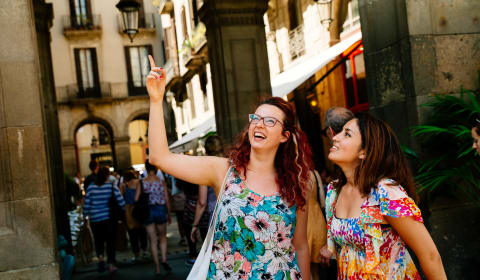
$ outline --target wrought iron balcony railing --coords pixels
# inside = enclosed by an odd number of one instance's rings
[[[64,30],[96,30],[101,29],[101,16],[99,15],[67,15],[62,17],[63,26]]]
[[[289,32],[289,47],[291,59],[292,61],[297,58],[305,54],[305,41],[303,25],[300,25],[294,29]]]

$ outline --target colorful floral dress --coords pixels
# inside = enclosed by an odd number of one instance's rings
[[[335,208],[337,197],[337,193],[332,184],[329,185],[326,201],[327,214],[327,242],[329,250],[335,253],[338,264],[338,279],[421,279],[417,270],[411,258],[404,242],[400,237],[386,221],[383,216],[397,217],[413,217],[416,221],[423,222],[419,209],[403,188],[392,180],[384,179],[379,182],[361,206],[361,213],[359,217],[342,219],[335,216]]]
[[[213,241],[212,255],[207,279],[301,279],[300,270],[297,264],[296,253],[291,241],[295,230],[296,222],[296,206],[289,207],[285,201],[278,195],[262,196],[252,191],[247,187],[235,168],[231,168],[227,177],[225,189],[220,202]]]

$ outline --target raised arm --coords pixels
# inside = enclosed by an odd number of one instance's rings
[[[166,73],[164,69],[155,66],[154,58],[149,55],[151,70],[147,78],[146,86],[150,97],[150,110],[148,136],[149,144],[149,159],[150,163],[156,166],[161,170],[173,176],[194,184],[215,186],[213,187],[218,194],[219,187],[228,169],[228,161],[226,158],[214,157],[200,157],[183,155],[171,153],[168,147],[165,128],[163,108],[162,104],[165,92]]]

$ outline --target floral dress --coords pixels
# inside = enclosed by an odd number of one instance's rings
[[[291,243],[296,225],[296,206],[289,207],[285,201],[278,195],[263,196],[252,191],[247,187],[235,168],[231,168],[228,174],[224,192],[220,201],[213,242],[212,255],[207,279],[296,279],[301,279],[300,270],[297,264],[297,259],[295,249]]]
[[[327,242],[329,250],[333,252],[338,262],[338,279],[421,279],[404,242],[400,237],[386,221],[383,216],[397,217],[413,217],[416,221],[423,222],[419,209],[403,188],[392,180],[384,179],[379,182],[361,206],[361,213],[359,217],[342,219],[336,217],[335,212],[337,193],[332,184],[329,185],[326,201],[327,214]]]

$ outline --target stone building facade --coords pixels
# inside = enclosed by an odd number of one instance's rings
[[[170,144],[172,151],[193,154],[199,154],[203,153],[201,138],[209,132],[216,131],[214,117],[215,113],[211,74],[211,67],[209,61],[205,26],[199,19],[197,1],[187,0],[176,0],[172,1],[156,1],[159,13],[161,14],[165,48],[166,62],[164,66],[167,74],[167,101],[172,110],[175,117],[175,124],[178,141]]]
[[[132,43],[124,33],[119,9],[115,8],[116,0],[100,1],[89,1],[51,0],[55,16],[51,32],[52,57],[58,106],[58,111],[62,145],[62,150],[65,172],[70,175],[76,175],[79,171],[83,177],[89,173],[88,166],[89,160],[95,158],[118,169],[129,167],[134,163],[132,149],[145,154],[136,162],[144,160],[147,148],[146,125],[142,124],[141,132],[132,133],[130,125],[134,120],[148,121],[149,101],[145,86],[145,78],[149,70],[147,55],[152,54],[160,66],[164,63],[164,47],[162,43],[162,31],[160,17],[151,1],[143,1],[139,16],[139,31]],[[83,132],[87,132],[92,141],[85,144],[77,138],[80,127],[87,125]],[[169,134],[175,129],[169,126]]]
[[[326,111],[333,106],[347,107],[354,112],[368,110],[368,99],[366,95],[365,77],[361,30],[358,6],[358,0],[346,1],[332,1],[332,8],[329,15],[326,7],[313,0],[270,0],[268,9],[264,16],[272,89],[273,95],[282,97],[292,102],[296,107],[300,125],[307,135],[315,156],[315,161],[317,168],[331,167],[330,163],[326,158],[330,144],[321,134]],[[328,23],[328,14],[333,21]],[[351,49],[356,49],[352,54]]]

